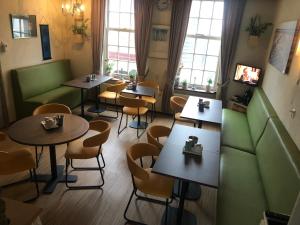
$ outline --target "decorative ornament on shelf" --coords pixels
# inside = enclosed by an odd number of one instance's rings
[[[268,27],[274,25],[271,23],[263,23],[261,22],[261,18],[259,15],[255,15],[257,16],[251,17],[250,22],[251,23],[247,26],[246,31],[249,32],[249,36],[248,43],[251,47],[255,47],[258,46],[259,41],[259,37],[266,31]]]
[[[213,82],[211,78],[209,78],[207,82],[206,88],[206,92],[211,92],[211,86]]]
[[[111,75],[113,69],[114,63],[109,61],[109,59],[105,59],[104,62],[104,74],[107,75]]]
[[[85,5],[84,5],[82,0],[63,0],[62,3],[62,13],[66,15],[69,14],[73,15],[76,14],[78,15],[84,12],[85,10]]]
[[[75,21],[75,24],[72,25],[72,31],[75,36],[75,42],[78,43],[83,43],[85,38],[89,37],[88,36],[87,32],[88,26],[88,19],[83,19],[81,20]]]

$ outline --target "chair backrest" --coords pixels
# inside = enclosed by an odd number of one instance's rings
[[[145,101],[141,99],[131,98],[125,97],[121,95],[120,96],[119,100],[121,105],[128,107],[137,108],[141,107],[145,107],[146,105],[146,101]]]
[[[151,88],[155,89],[158,93],[159,92],[159,88],[160,88],[158,83],[154,81],[150,80],[144,80],[146,81],[139,82],[138,85]]]
[[[45,104],[38,107],[33,111],[33,115],[45,114],[50,113],[59,113],[72,114],[72,113],[69,107],[65,105],[56,103],[51,103],[49,104]]]
[[[147,137],[148,143],[152,144],[159,148],[161,150],[163,146],[158,140],[158,138],[163,137],[168,137],[171,131],[172,130],[168,127],[163,126],[159,125],[153,125],[155,126],[151,126],[147,131]]]
[[[109,122],[101,120],[94,120],[96,121],[92,121],[88,124],[90,125],[89,129],[92,130],[98,131],[100,133],[84,140],[83,145],[85,147],[93,147],[100,146],[107,141],[108,138],[110,133],[111,128],[111,124]]]
[[[185,103],[186,105],[187,100],[185,98],[178,96],[172,96],[170,99],[170,106],[173,112],[180,112],[183,110]]]
[[[133,177],[135,177],[142,180],[146,180],[150,177],[149,176],[148,172],[137,163],[136,160],[143,157],[150,156],[158,156],[160,152],[158,148],[155,146],[151,144],[145,143],[138,143],[133,145],[132,145],[127,152],[127,159],[128,167]]]
[[[109,86],[108,86],[106,90],[112,92],[121,93],[121,91],[128,85],[125,83],[119,83],[121,84],[116,84]]]

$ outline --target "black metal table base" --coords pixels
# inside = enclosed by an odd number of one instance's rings
[[[198,184],[191,182],[189,182],[188,189],[186,193],[185,194],[185,199],[188,200],[199,200],[201,196],[201,186]],[[173,189],[173,193],[176,197],[180,197],[181,189],[180,181],[177,179],[176,178]]]
[[[57,168],[57,175],[55,178],[51,175],[37,175],[37,181],[40,182],[45,182],[46,184],[46,186],[44,188],[43,193],[47,194],[51,194],[55,189],[56,185],[59,183],[65,183],[65,179],[64,168],[66,168],[62,165],[57,165],[56,170]],[[68,182],[75,183],[77,180],[77,176],[71,175],[69,175],[68,178]]]
[[[184,225],[197,225],[197,221],[195,215],[185,210],[183,210],[181,221],[181,224]],[[168,216],[166,225],[176,225],[177,223],[177,214],[178,216],[177,210],[179,209],[172,207],[168,207]],[[165,225],[165,221],[166,211],[165,211],[162,218],[161,223],[161,225]]]
[[[148,123],[140,121],[141,122],[135,121],[133,121],[129,123],[129,125],[131,128],[138,129],[146,129],[148,125]]]
[[[86,111],[93,113],[101,113],[105,111],[106,111],[106,107],[102,106],[98,105],[100,106],[92,106]]]

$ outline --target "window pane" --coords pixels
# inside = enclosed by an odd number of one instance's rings
[[[205,61],[206,57],[203,55],[195,55],[194,58],[193,69],[197,69],[204,70],[205,65]]]
[[[128,53],[129,49],[125,47],[119,47],[119,60],[124,60],[122,61],[129,60],[129,51]]]
[[[196,44],[195,53],[198,54],[206,54],[207,49],[208,41],[207,39],[198,39],[196,40]]]
[[[111,45],[118,45],[118,32],[116,31],[109,31],[108,34],[108,44]]]
[[[207,54],[210,55],[219,56],[220,51],[221,41],[219,40],[209,40],[208,49]]]
[[[184,81],[185,79],[189,84],[190,82],[191,70],[189,69],[182,69],[180,75],[180,83]]]
[[[135,29],[135,25],[134,14],[131,14],[131,20],[130,29],[133,30]]]
[[[199,17],[200,5],[200,1],[192,1],[192,4],[190,13],[190,17]]]
[[[120,6],[120,12],[130,12],[131,6],[131,0],[121,0],[120,3],[121,3]]]
[[[222,19],[223,17],[223,11],[224,3],[222,2],[215,2],[213,16],[213,18],[218,19]]]
[[[130,33],[130,47],[135,47],[135,34],[134,33]]]
[[[123,75],[127,75],[128,71],[127,72],[128,68],[128,62],[124,61],[119,61],[118,68],[120,74]]]
[[[130,29],[131,24],[130,23],[130,14],[128,13],[120,13],[120,28],[123,28]]]
[[[110,0],[109,3],[109,10],[111,11],[118,12],[120,8],[120,0]]]
[[[207,85],[208,84],[208,80],[211,79],[212,79],[213,85],[215,82],[215,76],[216,76],[215,72],[212,72],[204,71],[203,84],[203,85]]]
[[[118,47],[114,46],[108,46],[108,58],[113,60],[117,60],[118,58]]]
[[[129,63],[129,72],[133,70],[137,71],[135,70],[137,70],[136,65],[136,63]]]
[[[214,2],[212,1],[203,1],[201,5],[200,16],[200,18],[211,18],[212,16]]]
[[[110,60],[109,63],[112,63],[113,67],[112,71],[113,73],[117,73],[118,61],[116,60]]]
[[[119,28],[119,14],[117,13],[109,13],[109,27],[112,28]]]
[[[136,60],[136,55],[135,48],[130,48],[129,50],[129,54],[130,60],[131,62],[135,62]]]
[[[211,32],[211,36],[220,37],[221,37],[222,29],[222,20],[213,20],[212,23]]]
[[[207,55],[206,61],[205,70],[212,71],[214,71],[215,72],[217,68],[218,61],[218,57],[208,56]]]
[[[122,46],[128,46],[129,44],[129,32],[119,32],[119,45]]]
[[[191,80],[193,85],[195,81],[196,86],[197,85],[201,85],[203,77],[203,71],[199,70],[193,70],[192,73],[192,78]]]
[[[183,49],[184,54],[185,53],[193,53],[194,51],[195,42],[195,38],[192,38],[186,37]]]
[[[198,29],[198,34],[200,34],[208,36],[210,31],[210,28],[211,20],[207,19],[201,19],[199,20]]]
[[[187,32],[187,34],[194,34],[194,36],[197,32],[198,19],[192,18],[190,18],[189,21]]]
[[[182,62],[183,68],[192,68],[193,56],[193,54],[183,54],[182,57]]]

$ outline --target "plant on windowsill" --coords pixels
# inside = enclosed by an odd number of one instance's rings
[[[104,65],[104,74],[108,76],[112,74],[111,73],[113,69],[114,63],[108,61],[110,60],[106,59],[105,58]]]
[[[187,80],[183,80],[182,83],[182,87],[183,89],[187,89]]]
[[[72,27],[72,31],[75,36],[75,40],[77,43],[81,43],[85,40],[84,39],[88,37],[87,31],[88,27],[88,23],[87,25],[88,19],[86,19],[84,20],[79,24],[73,24]]]
[[[136,80],[137,72],[136,70],[131,70],[129,73],[130,82],[134,82]]]
[[[213,82],[211,78],[209,78],[207,82],[206,88],[206,92],[211,92],[211,86]]]

